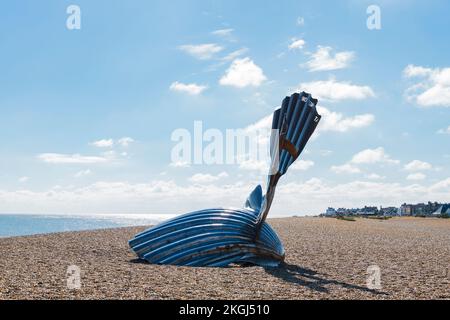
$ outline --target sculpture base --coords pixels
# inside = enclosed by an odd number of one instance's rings
[[[138,234],[129,241],[129,245],[140,258],[154,264],[164,264],[200,267],[225,267],[231,264],[249,263],[267,267],[275,267],[284,260],[284,248],[276,233],[267,222],[263,223],[257,236],[256,222],[257,212],[250,209],[227,209],[219,208],[193,212],[175,218],[153,227]]]

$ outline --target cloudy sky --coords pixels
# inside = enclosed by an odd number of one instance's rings
[[[0,213],[177,213],[217,206],[239,207],[255,185],[265,180],[264,169],[256,161],[232,165],[173,163],[170,153],[176,143],[170,139],[175,129],[184,128],[192,133],[196,119],[202,121],[204,129],[251,129],[267,126],[273,111],[285,96],[302,89],[318,98],[322,121],[299,161],[280,182],[271,216],[316,214],[324,211],[328,206],[399,205],[404,202],[450,201],[450,26],[448,1],[321,1],[96,1],[29,1],[1,3],[0,17],[0,209]],[[74,3],[81,9],[81,29],[68,30],[66,9]],[[367,9],[373,3],[381,9],[381,29],[369,30]]]

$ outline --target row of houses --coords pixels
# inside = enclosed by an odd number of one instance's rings
[[[341,208],[335,209],[330,207],[326,210],[325,215],[328,216],[337,216],[342,215],[340,216],[365,215],[377,215],[378,213],[378,208],[376,207],[370,207],[366,206],[363,208],[350,208],[352,209],[345,208]]]
[[[409,204],[404,203],[399,207],[386,207],[366,206],[362,208],[340,208],[336,209],[329,207],[323,215],[328,216],[373,216],[377,215],[386,216],[434,216],[446,214],[450,215],[450,204],[444,204],[436,202],[427,202],[429,203]]]
[[[408,204],[404,203],[399,207],[400,215],[405,216],[425,216],[441,214],[446,213],[448,204],[443,204],[436,202],[427,202],[429,203]]]

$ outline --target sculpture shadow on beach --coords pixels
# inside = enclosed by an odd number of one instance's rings
[[[130,263],[135,264],[149,264],[149,262],[143,259],[139,258],[136,258],[129,260]]]
[[[320,275],[315,271],[292,264],[282,263],[277,267],[269,268],[263,268],[267,273],[284,281],[297,285],[303,286],[315,291],[325,293],[330,293],[326,286],[329,285],[335,285],[346,289],[359,291],[379,295],[387,295],[387,293],[374,289],[370,289],[366,287],[326,278]]]

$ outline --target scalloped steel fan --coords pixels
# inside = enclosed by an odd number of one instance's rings
[[[221,208],[202,210],[182,215],[153,227],[138,234],[129,241],[129,245],[138,257],[154,264],[166,264],[203,267],[225,267],[232,263],[249,263],[265,266],[276,266],[284,260],[284,248],[278,236],[265,220],[269,212],[274,195],[276,186],[280,177],[286,173],[288,168],[299,156],[319,123],[321,116],[317,113],[316,106],[318,101],[309,94],[304,92],[294,94],[284,99],[280,108],[276,109],[273,115],[272,130],[270,141],[271,164],[266,192],[263,197],[261,185],[257,186],[247,199],[243,209],[231,209]]]

